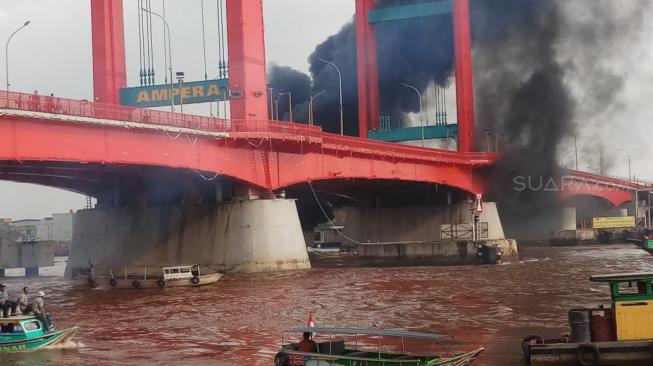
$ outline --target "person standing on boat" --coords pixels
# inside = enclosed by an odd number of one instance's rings
[[[32,312],[32,304],[29,303],[28,295],[29,291],[29,287],[23,287],[23,291],[17,302],[18,303],[18,307],[22,314],[24,315],[28,314]]]
[[[303,335],[303,339],[299,342],[297,346],[297,350],[301,352],[315,353],[317,350],[317,346],[316,342],[310,339],[312,333],[308,332],[304,332]]]
[[[45,297],[45,293],[42,291],[38,291],[37,296],[33,302],[33,312],[36,317],[44,323],[46,332],[49,331],[51,324],[49,316],[46,311],[43,298]]]
[[[0,306],[2,307],[3,317],[6,318],[9,316],[9,309],[11,309],[11,315],[16,315],[16,302],[9,300],[9,296],[6,287],[6,283],[0,283]]]
[[[95,274],[95,269],[96,265],[92,258],[89,258],[88,263],[89,272],[89,276],[92,280],[94,278]]]

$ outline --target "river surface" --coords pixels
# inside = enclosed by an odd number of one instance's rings
[[[483,346],[487,349],[473,365],[486,366],[520,365],[520,341],[525,335],[536,334],[547,337],[557,337],[567,332],[567,310],[572,307],[593,306],[610,301],[606,285],[589,283],[588,275],[601,273],[653,271],[653,256],[630,245],[563,248],[521,248],[522,260],[497,266],[320,269],[266,274],[227,274],[218,284],[197,288],[169,288],[161,290],[92,290],[62,278],[66,258],[58,258],[57,266],[40,270],[45,277],[26,280],[17,276],[6,279],[13,298],[24,284],[47,293],[46,303],[58,329],[78,325],[81,331],[70,348],[0,356],[0,365],[6,365],[273,365],[273,356],[278,350],[284,328],[304,325],[310,310],[317,326],[398,328],[417,331],[447,333],[464,343],[453,346],[459,351]]]

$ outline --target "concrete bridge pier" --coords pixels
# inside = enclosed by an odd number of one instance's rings
[[[73,224],[73,243],[67,270],[68,275],[87,267],[88,259],[93,259],[100,273],[125,267],[158,266],[198,263],[215,270],[239,272],[258,272],[310,268],[295,201],[290,199],[262,199],[251,190],[234,189],[232,199],[220,202],[150,204],[137,207],[117,207],[78,211]],[[216,198],[225,199],[232,195],[221,188],[216,188]]]
[[[446,205],[408,205],[388,207],[375,207],[369,208],[351,207],[346,209],[345,236],[357,241],[353,244],[357,249],[359,256],[377,264],[414,264],[427,265],[450,264],[475,264],[479,262],[479,245],[497,247],[505,259],[518,256],[516,242],[505,237],[496,204],[491,202],[484,203],[479,222],[475,228],[472,212],[472,204],[465,201]]]

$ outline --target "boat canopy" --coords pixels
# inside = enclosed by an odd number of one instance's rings
[[[308,332],[326,334],[338,334],[361,335],[384,336],[398,337],[437,340],[445,336],[444,335],[396,330],[371,329],[359,328],[337,328],[315,327],[299,327],[297,328],[291,328],[286,330],[287,332],[300,333]]]
[[[161,268],[165,270],[166,269],[182,269],[180,268],[189,269],[195,267],[199,267],[199,264],[193,264],[191,265],[185,265],[167,266],[162,266]]]
[[[590,276],[590,281],[595,282],[622,282],[649,281],[653,281],[653,275],[652,271],[647,273],[626,273],[620,274],[598,275]]]

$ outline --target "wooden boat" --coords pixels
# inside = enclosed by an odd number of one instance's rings
[[[21,315],[4,318],[0,318],[0,352],[25,352],[63,344],[72,339],[78,330],[78,327],[58,331],[52,326],[50,330],[46,330],[43,322],[34,316],[30,315]]]
[[[316,352],[302,352],[297,349],[295,344],[285,342],[283,338],[281,349],[275,356],[275,366],[331,366],[335,365],[350,366],[356,365],[375,366],[463,366],[470,365],[473,361],[484,349],[480,348],[464,353],[453,354],[449,356],[427,355],[406,352],[405,341],[411,339],[429,341],[440,344],[440,340],[448,337],[443,335],[392,330],[345,328],[302,327],[289,329],[283,333],[297,333],[301,334],[306,333],[315,334],[314,339],[324,339],[325,341],[316,342]],[[376,344],[372,346],[364,346],[365,340],[373,339]],[[400,351],[389,350],[391,344],[402,347]],[[394,341],[386,341],[386,350],[382,345],[385,338],[394,338]]]
[[[602,365],[606,366],[615,365],[653,365],[653,273],[628,273],[624,274],[600,275],[590,276],[590,281],[610,284],[611,306],[592,309],[574,309],[569,312],[571,334],[561,339],[553,340],[545,340],[536,336],[528,336],[521,342],[525,361],[533,365],[576,365],[587,366]]]
[[[216,283],[224,274],[217,272],[206,272],[202,273],[198,264],[186,265],[161,267],[159,272],[152,274],[151,271],[148,278],[148,272],[146,267],[132,269],[124,268],[119,276],[111,269],[109,276],[96,276],[93,271],[86,275],[80,275],[80,278],[86,283],[92,287],[109,287],[119,289],[130,289],[176,287],[193,287]]]

